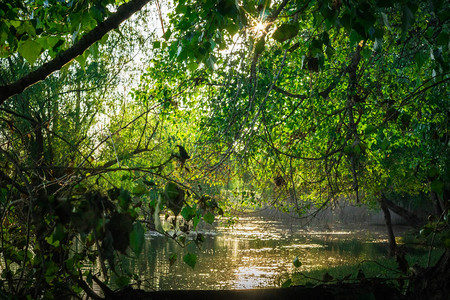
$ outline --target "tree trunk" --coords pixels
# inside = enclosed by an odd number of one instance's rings
[[[395,239],[395,236],[393,231],[391,219],[391,215],[388,207],[386,204],[386,199],[384,195],[382,195],[379,199],[378,201],[383,212],[388,233],[389,246],[389,250],[388,252],[390,256],[394,255],[397,247]]]

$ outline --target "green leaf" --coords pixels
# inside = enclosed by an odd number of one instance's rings
[[[419,234],[422,236],[426,237],[430,235],[433,231],[433,229],[429,227],[424,227],[424,228],[420,230]]]
[[[183,218],[187,221],[190,221],[196,214],[195,208],[188,206],[190,205],[185,205],[181,211],[181,214]]]
[[[130,238],[129,245],[132,250],[135,254],[137,256],[140,254],[143,248],[144,242],[145,240],[144,229],[142,225],[138,220],[137,222],[133,224],[133,228],[130,234]]]
[[[188,70],[193,71],[194,71],[198,68],[198,64],[195,62],[190,62],[187,66]]]
[[[161,47],[161,43],[159,41],[155,41],[154,43],[153,41],[153,47],[154,49],[159,48]]]
[[[64,239],[65,233],[64,226],[63,228],[62,224],[58,223],[55,228],[53,234],[53,241],[62,241]]]
[[[75,60],[79,63],[83,70],[85,69],[85,65],[87,57],[87,53],[89,52],[85,51],[83,54],[76,57]]]
[[[226,29],[229,33],[232,37],[233,36],[239,31],[239,25],[231,22],[226,26]]]
[[[200,220],[200,219],[196,214],[195,217],[193,219],[193,226],[194,230],[195,230]]]
[[[20,44],[18,48],[18,51],[32,66],[36,60],[40,55],[42,48],[42,46],[37,42],[30,39],[29,39],[24,42]]]
[[[343,150],[345,154],[349,155],[353,155],[354,153],[354,147],[353,149],[352,145],[346,145]]]
[[[358,43],[362,40],[364,39],[358,32],[352,29],[350,33],[350,45],[352,45],[352,46]]]
[[[0,191],[0,203],[2,204],[6,203],[7,195],[7,189],[5,188],[1,188]]]
[[[170,37],[172,33],[172,32],[169,28],[169,31],[168,29],[164,35],[165,40],[168,40]]]
[[[217,5],[217,10],[221,15],[232,18],[235,18],[239,16],[239,11],[237,6],[236,5],[236,1],[234,0],[220,0]]]
[[[45,238],[46,241],[51,245],[55,247],[57,247],[59,246],[61,241],[64,239],[65,235],[64,227],[60,224],[58,223],[55,227],[53,232],[51,236]]]
[[[383,46],[383,39],[377,38],[375,38],[375,42],[373,48],[374,51],[376,52],[380,52],[382,50]]]
[[[390,144],[388,139],[384,139],[381,143],[380,148],[383,150],[385,150],[389,148]]]
[[[215,217],[211,212],[207,212],[203,217],[203,218],[205,221],[206,222],[210,224],[212,224],[214,221]]]
[[[415,54],[414,58],[417,65],[419,69],[422,67],[427,60],[429,56],[427,52],[423,51],[419,51]]]
[[[265,47],[265,40],[264,38],[260,38],[255,45],[255,54],[258,55],[262,53],[264,51]]]
[[[296,268],[300,267],[302,264],[298,257],[298,256],[294,259],[293,263]]]
[[[51,37],[47,37],[47,43],[50,48],[53,48],[60,40],[60,38],[58,37],[49,36]]]
[[[434,165],[433,165],[428,169],[427,174],[427,176],[431,178],[432,179],[438,176],[439,174],[439,169]]]
[[[195,241],[199,243],[203,243],[205,240],[205,236],[203,234],[199,233],[198,232],[197,237]]]
[[[281,43],[294,37],[298,35],[299,30],[298,26],[294,24],[285,24],[287,23],[280,25],[275,31],[272,36],[272,38]]]
[[[197,261],[197,255],[196,255],[192,253],[188,253],[183,257],[183,261],[193,269],[194,269],[195,266]]]
[[[285,281],[281,286],[281,288],[286,288],[290,287],[292,283],[292,279],[289,279]]]
[[[178,14],[185,14],[187,10],[187,6],[185,4],[181,3],[175,8],[175,12]]]
[[[414,14],[411,10],[409,6],[405,5],[402,8],[402,33],[405,34],[407,32],[414,22]]]
[[[169,257],[169,265],[171,266],[175,263],[177,259],[177,255],[176,253],[172,253]]]
[[[180,192],[178,187],[175,183],[171,182],[168,182],[165,187],[165,194],[166,198],[170,201],[176,201],[179,196]]]
[[[120,208],[125,211],[126,210],[127,210],[131,201],[131,196],[129,191],[122,188],[121,187],[120,194],[117,199],[118,199]]]
[[[216,63],[214,56],[210,55],[212,56],[210,56],[206,59],[205,64],[209,69],[214,70],[215,66],[215,61]]]
[[[371,124],[369,124],[365,129],[365,131],[364,131],[366,135],[368,135],[376,131],[377,129],[377,127]]]

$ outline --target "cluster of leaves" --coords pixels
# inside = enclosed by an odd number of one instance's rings
[[[41,53],[46,52],[53,59],[60,51],[68,48],[76,41],[80,39],[83,34],[92,30],[108,16],[111,14],[110,9],[116,5],[116,1],[97,1],[93,2],[85,1],[70,1],[66,2],[50,1],[34,1],[26,4],[19,1],[5,2],[0,2],[0,57],[8,57],[18,52],[32,65],[40,57]]]
[[[96,85],[104,87],[118,85],[101,60],[115,60],[107,54],[117,47],[92,46],[88,52],[101,53],[97,62],[91,63],[86,52],[76,58],[83,68],[69,67],[2,104],[0,146],[1,165],[0,180],[2,211],[2,250],[4,262],[2,289],[36,297],[61,291],[93,293],[88,285],[98,276],[82,268],[98,259],[106,276],[106,263],[117,273],[116,258],[131,249],[136,256],[142,251],[144,238],[143,222],[158,223],[160,209],[183,217],[183,224],[174,223],[169,234],[183,245],[189,233],[202,220],[212,224],[225,205],[210,197],[212,186],[235,188],[244,202],[254,204],[258,195],[264,194],[265,201],[286,211],[309,212],[312,203],[322,207],[343,195],[366,202],[388,194],[422,195],[431,192],[441,210],[449,209],[449,110],[448,106],[450,9],[448,1],[323,0],[317,1],[219,0],[213,1],[177,0],[168,18],[170,24],[162,39],[153,43],[154,58],[128,103],[113,93],[101,93]],[[0,1],[0,57],[2,93],[28,73],[39,57],[56,61],[61,52],[73,45],[115,11],[118,1],[54,1],[8,2]],[[196,265],[196,255],[188,254],[182,259],[192,267]],[[128,284],[131,277],[118,274],[119,287]],[[74,249],[76,240],[82,245],[82,250]],[[196,244],[202,242],[202,236],[197,234]]]
[[[286,186],[318,202],[319,194],[327,201],[351,190],[365,194],[367,200],[377,198],[382,193],[393,191],[415,194],[431,190],[444,199],[444,191],[448,190],[448,159],[442,153],[448,153],[448,41],[449,27],[448,4],[444,1],[423,2],[409,1],[314,1],[270,3],[270,1],[244,1],[240,6],[234,3],[223,15],[224,0],[212,4],[208,14],[218,14],[213,18],[189,19],[186,26],[179,28],[174,24],[175,39],[169,48],[168,59],[174,59],[176,53],[194,53],[201,43],[198,39],[187,39],[185,34],[202,37],[217,30],[223,34],[214,40],[214,45],[231,40],[239,32],[242,41],[233,54],[210,49],[209,53],[217,63],[210,76],[216,82],[224,82],[224,87],[216,86],[216,92],[206,100],[212,111],[204,117],[205,138],[226,156],[233,154],[233,164],[246,160],[246,168],[251,171],[258,187],[262,190],[275,177],[290,178]],[[172,16],[173,20],[189,18],[189,10],[184,2],[177,2],[180,7]],[[253,20],[266,24],[261,38],[252,34]],[[235,24],[239,31],[223,31],[225,24]],[[184,55],[181,60],[199,62],[198,58]],[[220,159],[210,161],[213,167],[224,161]],[[242,18],[242,11],[246,11],[246,17]],[[246,61],[241,58],[254,56]],[[182,41],[189,41],[188,47]],[[405,156],[405,151],[413,155]]]

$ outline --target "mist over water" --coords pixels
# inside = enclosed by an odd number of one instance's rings
[[[143,251],[138,259],[126,259],[121,266],[142,280],[141,288],[149,290],[199,289],[240,289],[278,287],[294,272],[311,270],[337,266],[348,263],[374,259],[386,255],[387,243],[384,226],[370,224],[367,217],[363,223],[328,222],[329,218],[306,226],[297,220],[288,221],[284,218],[275,218],[259,215],[247,215],[239,219],[238,223],[231,227],[220,225],[203,227],[197,231],[205,236],[205,240],[199,248],[192,242],[182,249],[176,242],[162,235],[147,235],[145,246]],[[182,257],[189,252],[197,254],[198,259],[194,270],[182,261]],[[177,253],[178,260],[170,267],[169,255]],[[294,268],[293,261],[297,255],[302,265],[298,268]],[[191,232],[190,237],[194,239],[197,232]]]

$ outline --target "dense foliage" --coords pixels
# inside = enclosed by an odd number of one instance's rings
[[[449,159],[449,62],[450,4],[446,1],[323,0],[319,1],[221,0],[212,1],[180,0],[159,9],[161,32],[146,33],[146,28],[156,25],[143,22],[152,12],[142,8],[148,1],[8,1],[0,1],[0,147],[1,271],[0,293],[32,298],[50,298],[56,295],[76,295],[83,292],[94,298],[99,298],[91,288],[94,281],[108,294],[112,292],[104,283],[123,287],[138,279],[121,271],[119,255],[140,255],[146,230],[157,230],[184,244],[190,242],[201,244],[202,236],[189,241],[186,234],[202,221],[212,223],[218,215],[234,216],[232,208],[263,203],[304,216],[342,199],[379,206],[384,210],[418,206],[437,217],[423,232],[443,231],[442,242],[449,247],[448,212],[450,188]],[[142,68],[138,83],[126,79],[134,78],[128,68],[134,46],[140,48]],[[170,228],[162,228],[158,218],[161,212],[178,216]],[[195,267],[196,255],[188,254],[182,259],[190,266]],[[137,10],[139,16],[115,28]]]

